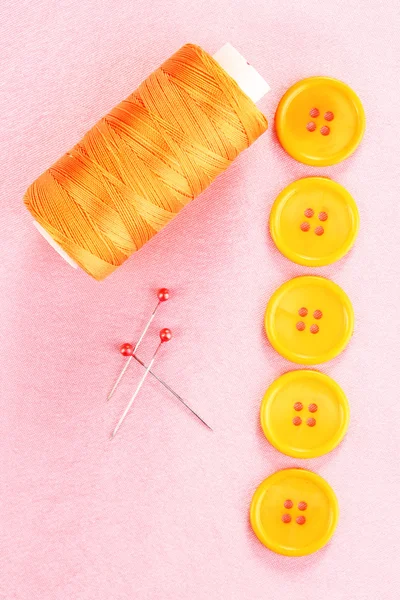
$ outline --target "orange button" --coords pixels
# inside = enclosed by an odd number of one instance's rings
[[[289,556],[301,556],[313,553],[323,547],[331,539],[337,524],[339,511],[337,499],[331,487],[323,478],[309,471],[301,469],[285,469],[275,473],[262,482],[255,492],[252,501],[250,511],[250,518],[252,527],[259,540],[267,547],[277,553]]]
[[[284,94],[278,106],[275,119],[277,134],[280,142],[284,149],[294,158],[303,163],[316,166],[323,166],[332,165],[342,161],[353,153],[361,141],[365,128],[365,113],[360,100],[353,90],[341,81],[327,77],[310,77],[295,84]]]
[[[308,370],[300,370],[287,373],[276,379],[266,392],[262,402],[260,414],[261,424],[266,437],[275,448],[287,455],[298,458],[314,458],[330,452],[341,442],[347,430],[349,421],[349,407],[347,399],[343,391],[335,381],[326,375],[316,371]]]
[[[337,356],[347,345],[353,332],[354,322],[354,315],[352,306],[349,299],[345,293],[338,285],[327,279],[317,276],[301,276],[293,279],[283,284],[272,296],[267,306],[265,317],[265,326],[268,339],[277,352],[286,358],[296,363],[311,365],[325,362]]]
[[[321,177],[310,177],[301,179],[292,183],[283,190],[276,199],[272,208],[270,218],[270,227],[271,235],[277,247],[284,256],[296,263],[307,266],[321,266],[330,264],[343,257],[351,248],[357,235],[359,224],[359,215],[355,201],[343,186],[327,178]]]

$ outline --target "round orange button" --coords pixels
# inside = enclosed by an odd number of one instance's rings
[[[345,159],[353,153],[361,141],[365,128],[365,113],[360,99],[351,88],[341,81],[327,77],[310,77],[295,84],[285,93],[280,102],[276,114],[276,129],[279,140],[284,149],[295,159],[305,164],[317,166],[326,166],[335,164]]]
[[[273,204],[270,217],[270,227],[271,235],[277,247],[284,256],[296,263],[307,266],[321,266],[330,264],[343,257],[351,249],[357,235],[359,224],[359,215],[355,201],[343,186],[325,177],[309,177],[293,182],[280,193]]]
[[[352,306],[349,299],[345,293],[338,285],[327,279],[317,276],[301,276],[293,279],[283,284],[272,296],[267,306],[265,317],[265,326],[268,339],[277,352],[292,362],[309,365],[323,363],[337,356],[347,345],[353,332],[354,322],[354,315]]]
[[[326,375],[316,371],[308,370],[300,370],[287,373],[278,378],[268,389],[263,399],[260,414],[261,424],[266,437],[273,446],[286,455],[297,458],[314,458],[330,452],[341,442],[347,430],[349,421],[349,407],[347,399],[343,391],[335,381]]]
[[[289,556],[301,556],[313,553],[323,547],[331,539],[337,524],[339,512],[337,499],[332,489],[324,479],[316,474],[302,469],[285,469],[275,473],[262,482],[254,493],[250,510],[250,519],[253,530],[261,542],[268,548],[277,553]]]

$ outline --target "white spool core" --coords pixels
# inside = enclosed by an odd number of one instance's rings
[[[269,85],[261,76],[230,43],[227,43],[217,51],[213,56],[216,61],[236,82],[243,91],[255,103],[259,101],[270,89]],[[71,266],[77,270],[78,266],[73,260],[54,240],[50,235],[37,221],[33,221],[34,225],[39,232],[65,261]]]
[[[270,89],[269,85],[262,77],[230,43],[227,43],[212,56],[219,64],[236,82],[243,91],[252,99],[254,103],[258,102]]]
[[[33,224],[39,232],[44,238],[68,264],[77,270],[78,266],[73,260],[64,250],[63,248],[59,246],[47,231],[34,219]]]

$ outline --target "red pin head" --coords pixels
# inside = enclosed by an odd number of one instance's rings
[[[128,356],[128,357],[133,355],[133,347],[132,345],[128,343],[125,343],[121,345],[120,349],[120,353],[124,356]]]
[[[163,302],[168,300],[169,298],[169,290],[166,288],[161,288],[160,290],[159,288],[157,295],[160,302]]]
[[[160,331],[160,339],[162,343],[170,341],[172,337],[172,333],[169,328],[165,328]]]

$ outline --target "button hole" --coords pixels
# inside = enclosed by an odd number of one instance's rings
[[[301,515],[296,518],[296,523],[300,525],[301,525],[305,524],[306,520],[306,518],[302,515]]]

